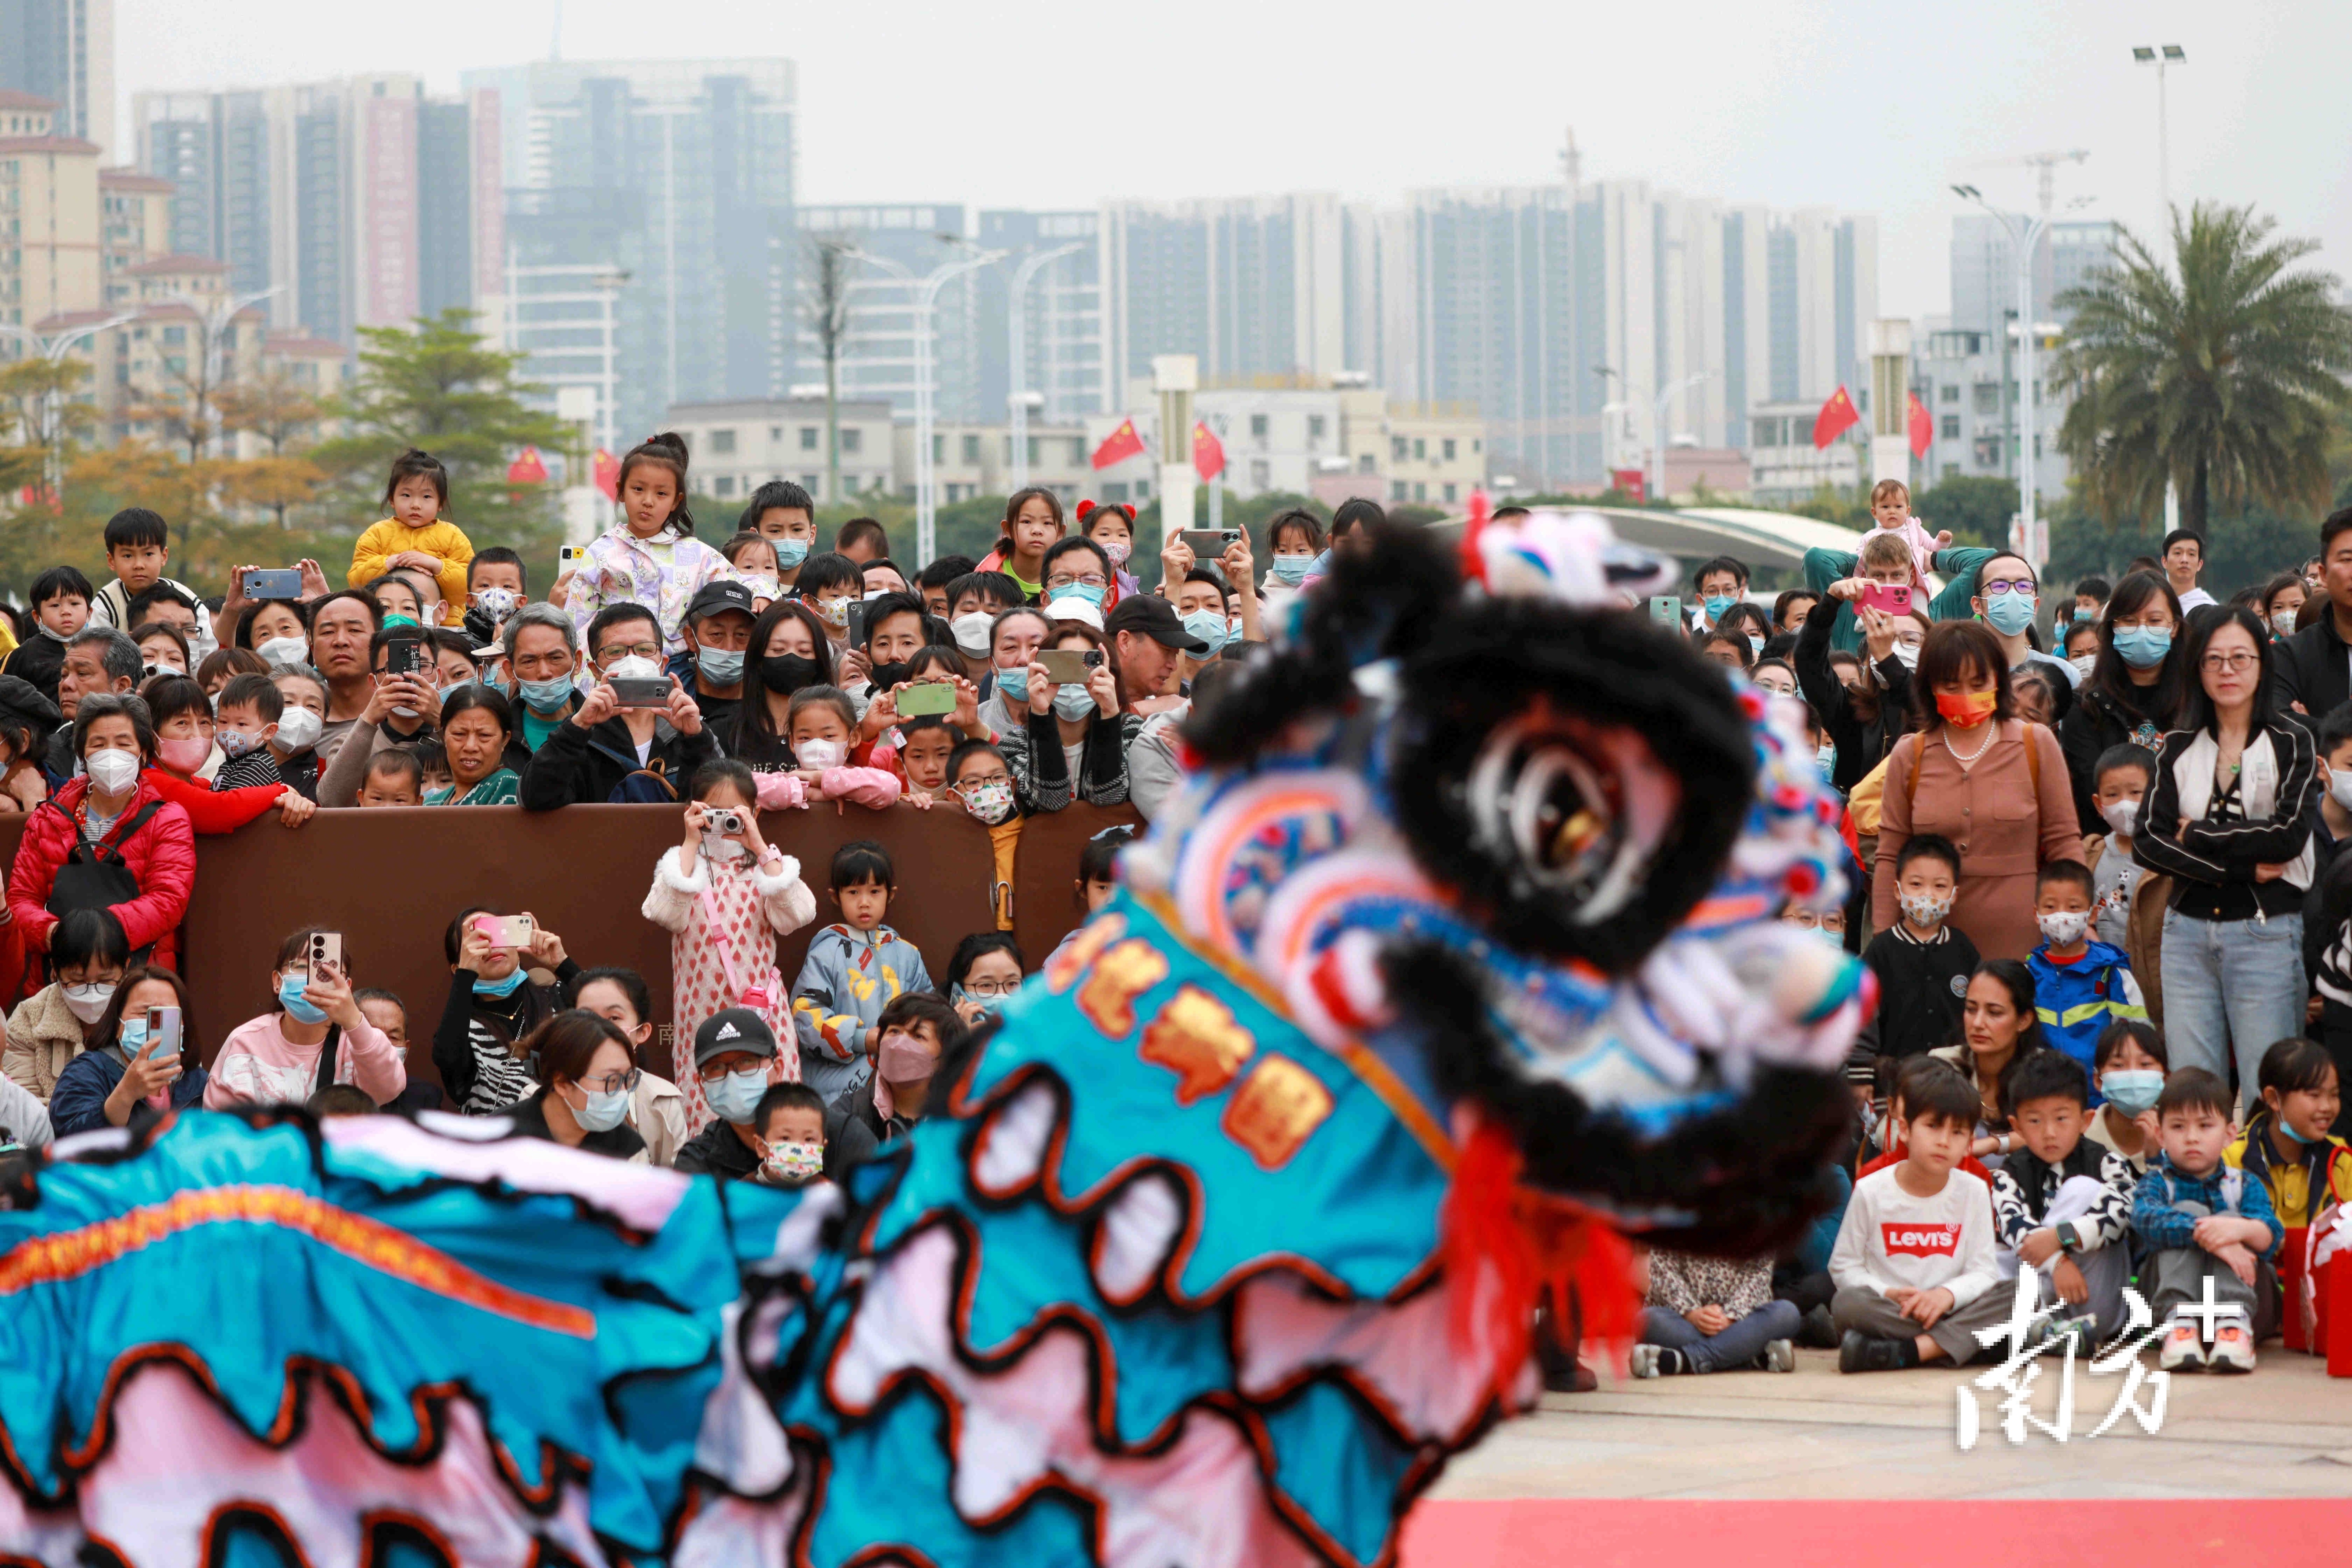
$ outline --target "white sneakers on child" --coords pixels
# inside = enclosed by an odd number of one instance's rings
[[[2158,1369],[2167,1372],[2193,1372],[2204,1370],[2207,1364],[2206,1352],[2196,1322],[2176,1314],[2170,1321],[2159,1349]]]
[[[2158,1368],[2168,1372],[2252,1373],[2256,1367],[2256,1352],[2250,1323],[2242,1314],[2222,1319],[2214,1330],[2210,1350],[2205,1344],[2195,1319],[2178,1313],[2170,1319],[2159,1350]]]
[[[2241,1317],[2225,1321],[2217,1327],[2207,1364],[2211,1372],[2251,1373],[2256,1366],[2256,1354],[2252,1331],[2244,1319]]]

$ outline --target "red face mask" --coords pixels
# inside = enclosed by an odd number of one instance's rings
[[[1997,704],[1997,694],[1992,690],[1964,695],[1937,694],[1935,700],[1938,712],[1945,721],[1956,728],[1973,729],[1990,717]]]

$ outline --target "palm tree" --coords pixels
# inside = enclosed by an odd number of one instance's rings
[[[2335,413],[2352,404],[2343,375],[2352,365],[2352,314],[2336,301],[2339,280],[2331,274],[2289,268],[2319,247],[2315,240],[2270,237],[2275,223],[2252,210],[2200,202],[2185,219],[2173,214],[2174,274],[2127,230],[2117,237],[2114,266],[2096,270],[2056,302],[2074,313],[2053,370],[2074,392],[2058,443],[2084,479],[2086,497],[2103,516],[2147,515],[2159,506],[2168,481],[2179,490],[2182,526],[2203,532],[2211,503],[2323,504],[2327,495],[2326,449]]]

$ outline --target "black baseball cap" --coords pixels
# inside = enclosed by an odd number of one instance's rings
[[[777,1055],[777,1039],[767,1023],[757,1013],[743,1007],[723,1009],[706,1021],[696,1031],[693,1061],[698,1069],[710,1058],[734,1052],[745,1052],[764,1058]]]
[[[747,585],[731,578],[713,579],[698,592],[687,609],[687,621],[691,622],[730,610],[739,611],[750,618],[756,619],[753,595]]]
[[[1123,596],[1104,619],[1105,637],[1113,638],[1122,631],[1140,633],[1168,647],[1197,656],[1208,654],[1209,645],[1185,629],[1172,605],[1154,594],[1141,593]]]

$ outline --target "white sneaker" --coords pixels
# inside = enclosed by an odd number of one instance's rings
[[[2240,1317],[2223,1322],[2215,1330],[2215,1339],[2208,1363],[2210,1369],[2216,1372],[2249,1373],[2255,1369],[2256,1354],[2252,1335],[2244,1319]]]
[[[1763,1365],[1768,1372],[1786,1373],[1794,1372],[1796,1363],[1793,1341],[1787,1339],[1775,1339],[1768,1342],[1763,1352]]]
[[[1659,1357],[1662,1347],[1651,1344],[1643,1343],[1634,1345],[1629,1355],[1629,1370],[1631,1376],[1636,1379],[1650,1379],[1659,1376]]]
[[[2205,1370],[2208,1364],[2206,1353],[2197,1325],[2188,1319],[2175,1316],[2170,1321],[2159,1347],[2158,1368],[2163,1371],[2198,1372]]]

